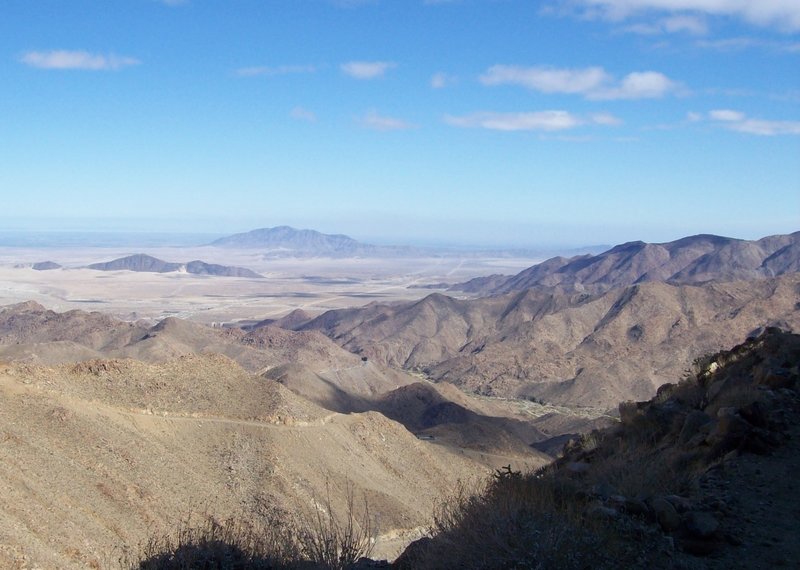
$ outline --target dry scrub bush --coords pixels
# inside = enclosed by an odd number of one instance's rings
[[[506,469],[495,474],[494,478],[481,485],[460,485],[454,494],[437,505],[431,530],[435,538],[409,567],[423,569],[439,569],[452,568],[475,569],[515,568],[520,569],[601,567],[598,563],[608,556],[622,560],[615,551],[615,537],[607,532],[605,526],[583,516],[584,504],[575,498],[574,489],[569,488],[569,481],[552,477],[545,472],[523,474]]]
[[[316,515],[301,524],[285,514],[281,517],[256,524],[232,518],[221,522],[205,514],[199,523],[193,522],[191,516],[183,521],[175,533],[164,536],[154,536],[141,545],[137,559],[132,560],[130,554],[120,557],[120,566],[132,570],[208,570],[317,568],[325,570],[345,570],[362,557],[369,556],[377,534],[377,527],[372,521],[366,498],[358,514],[352,487],[348,487],[345,499],[347,511],[341,519],[333,513],[329,490],[323,504],[317,506]]]
[[[377,528],[370,515],[368,503],[365,498],[360,513],[356,513],[355,499],[352,486],[348,485],[346,492],[346,514],[343,521],[334,515],[331,505],[330,486],[326,483],[325,505],[318,505],[309,527],[300,535],[301,548],[306,557],[315,562],[321,567],[332,570],[345,570],[355,563],[360,557],[369,557],[377,535]]]
[[[237,519],[228,519],[220,523],[207,515],[198,523],[194,523],[191,516],[181,523],[177,531],[171,535],[152,537],[140,547],[139,560],[132,562],[125,557],[120,561],[123,568],[146,570],[230,569],[237,568],[262,569],[291,568],[300,557],[296,528],[292,525],[254,526]]]

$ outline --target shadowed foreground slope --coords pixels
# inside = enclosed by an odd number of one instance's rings
[[[397,568],[443,569],[450,568],[754,568],[793,565],[800,557],[800,543],[795,532],[800,525],[800,503],[793,478],[800,466],[800,400],[798,396],[800,337],[772,329],[728,351],[697,361],[697,373],[680,383],[662,386],[657,397],[647,402],[620,404],[621,422],[617,428],[594,432],[565,447],[562,458],[532,475],[503,470],[476,495],[464,490],[438,508],[433,538],[415,542],[396,563]]]

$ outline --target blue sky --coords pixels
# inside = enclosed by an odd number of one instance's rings
[[[76,229],[229,232],[287,223],[382,242],[538,245],[613,243],[635,239],[659,242],[704,232],[747,238],[800,230],[800,3],[796,0],[372,0],[3,0],[0,10],[0,221],[6,229]]]

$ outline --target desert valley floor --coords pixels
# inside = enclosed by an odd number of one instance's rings
[[[85,269],[85,265],[137,253],[140,249],[67,247],[47,248],[0,248],[0,305],[33,300],[59,311],[74,309],[98,310],[129,319],[143,318],[156,319],[174,316],[208,324],[282,317],[295,308],[318,314],[329,309],[359,306],[374,301],[410,300],[425,297],[431,290],[414,286],[465,281],[473,277],[497,273],[515,273],[541,260],[535,257],[504,257],[492,258],[448,256],[417,257],[321,258],[266,257],[252,250],[234,251],[211,247],[193,248],[147,248],[146,253],[165,260],[201,259],[205,261],[246,267],[263,275],[264,279],[224,279],[175,273],[101,272]],[[33,263],[52,260],[65,267],[57,271],[37,271],[30,268]]]

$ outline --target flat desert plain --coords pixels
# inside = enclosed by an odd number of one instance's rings
[[[281,317],[298,308],[315,315],[331,309],[361,306],[374,301],[404,301],[422,298],[432,292],[428,285],[463,282],[473,277],[499,273],[513,274],[540,261],[535,258],[514,258],[482,257],[478,255],[380,258],[294,258],[270,257],[257,250],[235,250],[210,247],[103,248],[93,247],[0,247],[0,306],[30,300],[57,311],[76,309],[101,311],[126,320],[146,319],[155,320],[173,316],[207,324],[221,324]],[[264,276],[260,279],[195,275],[183,273],[152,273],[125,271],[99,271],[84,268],[89,264],[108,261],[138,253],[144,253],[166,261],[184,263],[196,259],[211,263],[248,268]],[[38,271],[31,268],[32,263],[52,261],[62,265],[61,269]]]

